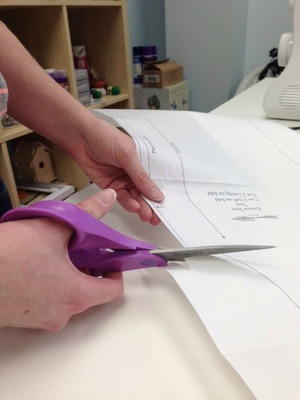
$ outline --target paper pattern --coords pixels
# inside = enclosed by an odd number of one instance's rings
[[[183,246],[225,244],[276,244],[275,249],[220,256],[196,258],[188,260],[189,268],[170,268],[169,270],[205,324],[217,346],[249,386],[258,399],[280,399],[291,400],[300,398],[299,372],[300,360],[300,251],[299,241],[300,219],[300,136],[294,131],[266,121],[236,119],[189,112],[107,110],[95,112],[98,116],[113,120],[134,138],[141,161],[147,171],[165,193],[167,199],[161,204],[150,203],[164,223]]]

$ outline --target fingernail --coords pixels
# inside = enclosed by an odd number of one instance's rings
[[[117,194],[115,190],[109,188],[97,193],[93,196],[95,200],[96,200],[102,204],[105,205],[110,205],[116,200],[117,196]]]
[[[156,187],[155,187],[151,189],[150,192],[149,196],[152,200],[157,201],[162,201],[164,198],[164,196],[162,192]]]

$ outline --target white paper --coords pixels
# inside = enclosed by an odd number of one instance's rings
[[[167,197],[161,205],[151,204],[165,224],[183,246],[225,244],[277,244],[275,249],[188,260],[189,269],[170,268],[170,272],[178,283],[204,322],[220,350],[236,369],[259,399],[300,399],[300,386],[295,368],[297,357],[291,358],[300,347],[300,256],[298,240],[300,225],[300,137],[288,129],[265,121],[239,120],[196,113],[183,112],[104,110],[104,114],[114,120],[134,137],[141,160],[146,170],[162,189]],[[267,390],[272,379],[277,380],[280,367],[284,372],[281,378],[282,391]],[[265,365],[268,369],[264,379],[257,372],[256,365]],[[281,349],[277,353],[272,349]]]
[[[287,347],[279,347],[277,348],[260,349],[249,352],[245,352],[226,355],[227,359],[235,369],[239,371],[250,387],[254,388],[254,393],[258,399],[275,399],[294,400],[299,398],[300,356],[295,348]]]
[[[163,204],[153,204],[158,214],[168,227],[184,246],[196,246],[202,244],[246,243],[253,244],[264,240],[266,244],[272,244],[273,240],[270,235],[265,233],[266,229],[270,231],[269,225],[276,222],[277,216],[274,210],[266,208],[258,186],[256,185],[252,172],[242,168],[224,149],[195,118],[193,113],[173,113],[170,119],[169,112],[131,111],[121,110],[117,112],[104,110],[104,114],[112,117],[129,133],[134,137],[141,160],[147,172],[159,185],[167,195]],[[178,230],[172,223],[175,216]]]

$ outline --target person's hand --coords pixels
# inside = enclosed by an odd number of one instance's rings
[[[33,131],[44,136],[65,150],[75,159],[86,174],[103,189],[110,187],[117,191],[118,200],[126,210],[137,213],[142,220],[157,224],[159,220],[142,198],[141,194],[151,200],[159,202],[163,199],[163,195],[155,184],[144,171],[138,159],[133,141],[128,137],[109,124],[97,118],[78,101],[46,74],[15,36],[7,28],[4,24],[0,24],[0,40],[1,54],[6,55],[0,58],[0,70],[6,81],[9,89],[8,104],[8,113]]]
[[[47,218],[28,219],[0,224],[0,325],[17,327],[38,328],[53,331],[58,331],[64,327],[72,315],[79,313],[93,306],[109,302],[120,297],[123,291],[122,275],[118,273],[111,273],[102,278],[92,277],[79,271],[71,262],[68,255],[68,244],[72,231],[70,227]],[[116,193],[109,188],[77,205],[99,219],[111,208],[116,198]]]
[[[151,200],[159,202],[164,197],[161,191],[145,171],[139,161],[133,140],[109,124],[103,121],[97,120],[94,129],[89,129],[83,136],[83,140],[72,144],[69,151],[73,157],[90,178],[103,189],[109,187],[116,190],[118,201],[127,211],[137,213],[142,221],[148,221],[155,225],[159,223],[159,218],[153,213],[151,209],[141,196],[141,194]]]

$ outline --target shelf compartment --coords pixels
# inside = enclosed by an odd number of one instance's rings
[[[122,7],[67,7],[71,41],[72,45],[84,45],[86,48],[88,60],[90,67],[95,70],[99,78],[104,78],[108,85],[119,86],[122,93],[128,93],[131,99],[131,87],[127,48],[127,38],[123,33],[126,29]]]
[[[79,190],[85,187],[89,184],[89,180],[87,177],[74,160],[64,151],[51,141],[36,133],[32,132],[31,134],[27,134],[19,140],[17,138],[9,142],[9,159],[11,159],[18,143],[21,142],[40,142],[47,146],[51,151],[51,157],[56,178],[61,182],[74,186],[78,190]],[[6,146],[6,143],[1,144]]]
[[[65,7],[52,5],[43,7],[35,6],[29,7],[25,6],[15,7],[0,7],[0,18],[19,39],[25,47],[43,68],[49,68],[62,69],[66,70],[69,78],[72,94],[74,90],[74,80],[73,59],[70,47],[70,40],[69,31],[66,20],[67,16]]]
[[[90,64],[104,77],[109,85],[120,86],[121,94],[117,96],[107,96],[98,104],[94,104],[88,108],[128,108],[133,106],[133,99],[131,73],[128,46],[128,32],[126,10],[126,0],[0,0],[0,18],[18,38],[43,68],[65,69],[68,74],[72,95],[77,97],[77,92],[72,51],[72,45],[82,44],[87,47]],[[10,158],[15,140],[31,140],[36,134],[30,129],[20,124],[9,128],[0,128],[0,175],[6,184],[14,206],[20,205],[15,180]],[[71,158],[56,146],[48,141],[47,143],[52,149],[52,158],[57,177],[62,181],[68,182],[78,189],[85,187],[90,181]],[[41,141],[47,140],[39,137]]]

